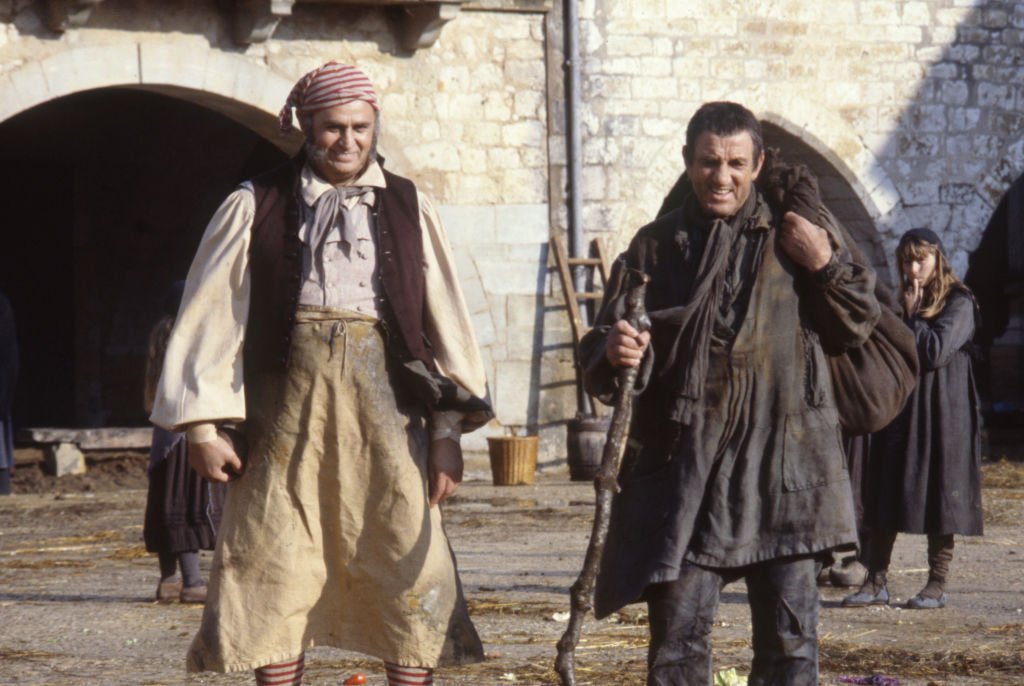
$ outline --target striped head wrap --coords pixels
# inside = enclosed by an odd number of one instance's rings
[[[292,130],[292,110],[307,114],[359,100],[367,102],[378,112],[381,108],[370,79],[357,67],[331,61],[309,72],[296,83],[279,115],[279,128],[285,134]]]

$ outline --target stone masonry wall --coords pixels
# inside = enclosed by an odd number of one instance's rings
[[[873,217],[890,254],[898,235],[912,226],[928,225],[941,235],[961,276],[994,206],[1024,165],[1024,3],[999,0],[835,0],[823,3],[746,0],[724,3],[707,0],[584,0],[581,6],[583,59],[585,224],[587,231],[611,233],[620,246],[635,229],[650,220],[681,167],[680,151],[688,118],[703,101],[728,98],[748,105],[760,116],[806,141],[838,169]]]

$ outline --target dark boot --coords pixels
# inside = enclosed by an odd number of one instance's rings
[[[864,562],[868,569],[868,574],[858,592],[844,598],[842,602],[842,607],[860,607],[874,605],[887,605],[889,601],[889,594],[886,587],[887,573],[896,536],[896,531],[881,530],[875,529],[867,533],[864,545]]]
[[[953,554],[954,546],[954,539],[952,534],[928,534],[928,549],[929,577],[926,586],[915,596],[908,601],[907,607],[911,609],[938,609],[946,606],[947,598],[944,588]]]
[[[887,605],[889,601],[889,594],[886,587],[887,579],[887,569],[869,573],[866,579],[857,592],[845,597],[841,603],[843,607],[862,607],[876,605]]]

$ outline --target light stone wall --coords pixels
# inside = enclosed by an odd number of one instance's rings
[[[997,201],[1024,168],[1024,3],[1001,0],[835,0],[823,3],[746,0],[725,3],[709,0],[583,0],[582,9],[585,228],[591,232],[608,232],[621,247],[636,228],[650,220],[681,168],[680,151],[688,118],[703,101],[734,99],[806,142],[839,171],[874,220],[888,255],[905,229],[927,225],[943,236],[955,268],[961,276]]]

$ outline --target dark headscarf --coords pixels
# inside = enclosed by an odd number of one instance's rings
[[[927,243],[936,246],[939,252],[945,255],[944,247],[938,235],[928,228],[915,228],[907,231],[900,239],[899,244],[900,249],[908,242],[912,240]]]

